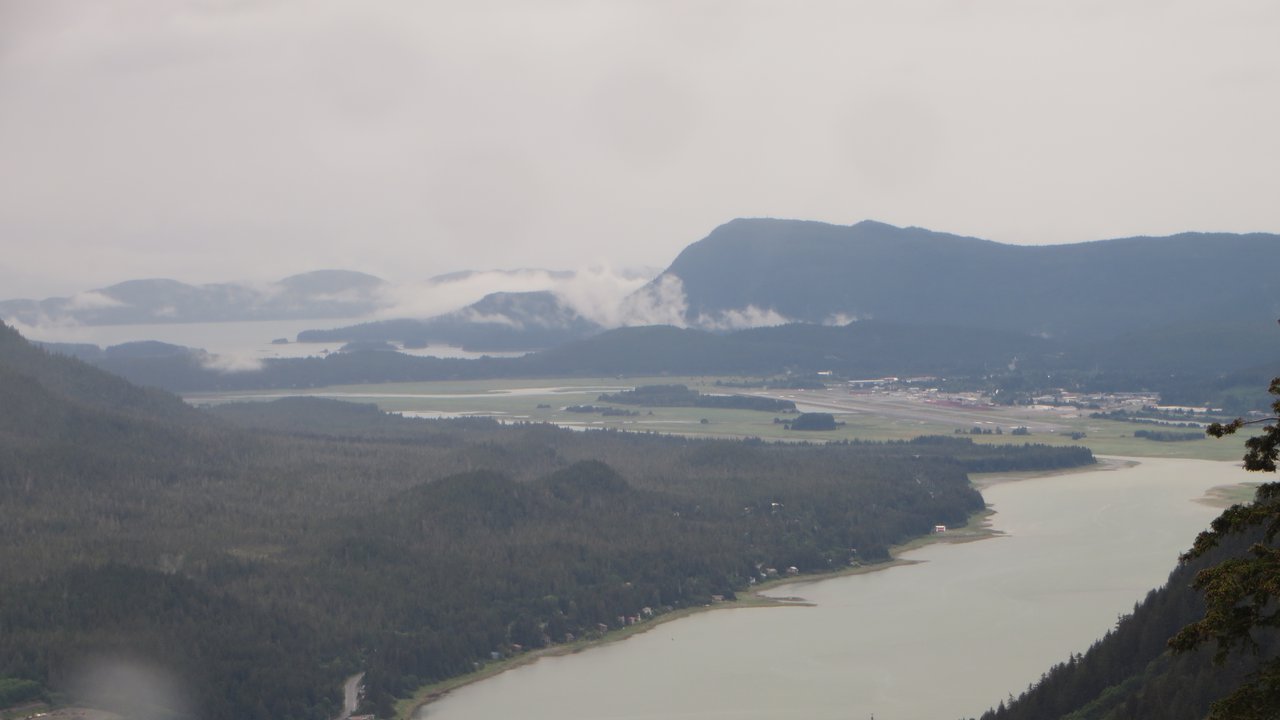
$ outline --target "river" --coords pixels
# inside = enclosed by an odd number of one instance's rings
[[[1238,464],[1191,460],[1143,459],[1129,466],[997,483],[982,490],[995,512],[991,526],[1004,535],[976,542],[930,545],[901,555],[915,563],[870,573],[777,587],[770,595],[803,597],[814,606],[727,609],[703,613],[665,624],[621,642],[598,646],[577,654],[547,658],[457,690],[418,711],[417,719],[444,720],[514,717],[530,720],[774,720],[807,719],[948,720],[974,716],[1021,690],[1070,653],[1084,651],[1152,588],[1164,582],[1177,557],[1220,510],[1198,501],[1209,488],[1251,480]]]

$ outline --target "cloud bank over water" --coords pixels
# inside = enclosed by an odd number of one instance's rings
[[[794,321],[775,310],[751,305],[714,314],[700,314],[690,319],[687,299],[681,278],[668,272],[656,276],[650,269],[620,270],[605,265],[571,271],[555,271],[540,269],[496,270],[461,273],[433,278],[421,283],[388,285],[383,289],[385,306],[377,312],[376,319],[427,318],[460,311],[494,293],[548,292],[555,296],[563,307],[606,329],[651,325],[667,325],[716,331],[727,331],[784,324]],[[513,324],[508,316],[477,315],[469,318],[478,322]]]
[[[420,320],[448,317],[454,322],[505,326],[516,331],[561,328],[576,334],[626,327],[662,325],[722,332],[784,324],[793,320],[772,309],[753,306],[691,316],[682,280],[672,273],[598,265],[575,270],[520,269],[458,272],[411,283],[391,283],[358,273],[359,286],[332,290],[322,281],[342,274],[331,271],[303,274],[274,283],[193,286],[170,280],[129,281],[107,288],[83,291],[68,298],[33,301],[0,301],[0,319],[16,328],[25,337],[36,341],[89,345],[131,353],[150,351],[136,346],[125,349],[119,346],[147,339],[194,349],[193,359],[207,369],[228,373],[259,371],[265,358],[297,357],[320,352],[315,345],[270,345],[271,339],[291,339],[303,330],[324,330],[371,322],[405,319]],[[184,297],[211,289],[239,301],[246,317],[207,322],[205,314],[217,305],[209,300],[177,307],[162,300],[172,295]],[[354,310],[373,308],[360,314],[305,320],[310,302],[326,307]],[[325,350],[336,351],[342,344],[324,343]],[[112,322],[118,318],[135,318],[134,322]],[[142,292],[148,285],[164,292]],[[511,296],[496,302],[491,297]],[[231,339],[238,332],[246,339]]]

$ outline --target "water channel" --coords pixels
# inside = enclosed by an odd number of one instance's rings
[[[982,491],[995,512],[991,526],[1004,535],[976,542],[930,545],[902,555],[915,563],[875,572],[777,587],[769,594],[804,597],[813,607],[726,608],[659,625],[641,635],[572,655],[547,658],[460,689],[418,711],[417,720],[460,720],[517,717],[527,720],[776,720],[805,719],[950,720],[973,716],[1019,692],[1071,652],[1083,652],[1152,588],[1164,582],[1178,555],[1220,510],[1198,501],[1208,489],[1252,479],[1235,463],[1143,458],[1137,464],[994,484]]]

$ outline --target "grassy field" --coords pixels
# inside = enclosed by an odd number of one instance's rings
[[[1160,442],[1134,437],[1134,432],[1152,426],[1089,418],[1086,413],[1067,413],[1060,410],[1011,408],[960,411],[935,405],[917,397],[840,395],[836,390],[820,395],[803,391],[770,392],[771,396],[795,399],[804,410],[812,397],[813,409],[833,412],[843,425],[831,432],[799,432],[786,430],[775,418],[788,419],[786,414],[730,409],[613,406],[640,412],[638,416],[614,417],[566,411],[573,405],[606,405],[597,400],[598,395],[642,385],[680,383],[704,393],[754,392],[716,386],[717,377],[630,377],[616,378],[513,379],[336,386],[312,390],[189,395],[187,399],[197,405],[242,400],[265,400],[289,395],[306,394],[374,404],[386,411],[425,417],[490,416],[506,421],[548,422],[574,428],[623,430],[725,438],[757,437],[775,440],[824,442],[843,439],[904,440],[923,435],[953,435],[976,426],[1004,429],[1004,435],[964,435],[978,442],[1001,443],[1033,442],[1054,445],[1085,445],[1099,455],[1235,460],[1243,456],[1243,436],[1179,442]],[[1009,432],[1018,425],[1032,428],[1029,436],[1013,436]],[[1084,433],[1084,438],[1072,439],[1072,433]]]

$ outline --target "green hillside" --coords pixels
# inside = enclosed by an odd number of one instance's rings
[[[415,421],[336,401],[292,400],[198,411],[159,391],[142,390],[90,366],[31,347],[5,327],[0,338],[0,486],[5,522],[0,548],[0,684],[132,713],[122,698],[80,688],[79,679],[103,662],[145,669],[179,690],[149,700],[148,717],[257,718],[328,718],[335,715],[342,679],[366,671],[366,708],[387,716],[395,698],[499,658],[620,628],[619,617],[656,616],[743,590],[769,567],[816,572],[885,559],[889,546],[929,532],[937,522],[956,526],[984,505],[965,477],[970,469],[1058,468],[1093,462],[1085,449],[981,445],[958,439],[915,443],[806,445],[704,440],[614,432],[580,433],[542,425],[501,426],[490,421]]]

